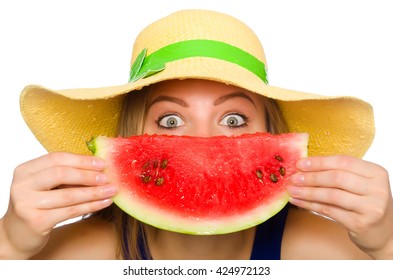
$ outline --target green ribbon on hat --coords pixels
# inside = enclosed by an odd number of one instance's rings
[[[267,72],[265,64],[252,55],[237,47],[223,42],[211,40],[201,40],[197,39],[178,42],[168,45],[146,56],[147,52],[147,48],[143,49],[134,62],[131,67],[129,82],[134,82],[152,75],[164,70],[166,63],[186,58],[195,57],[208,57],[222,60],[234,63],[250,71],[263,80],[265,84],[268,84]]]

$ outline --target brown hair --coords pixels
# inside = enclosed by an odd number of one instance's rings
[[[92,216],[99,217],[114,223],[116,230],[119,243],[118,242],[117,254],[118,258],[129,259],[142,259],[149,256],[146,237],[150,227],[130,216],[124,212],[114,204],[112,205],[93,214]],[[153,85],[134,92],[125,96],[119,121],[118,130],[119,136],[125,137],[142,134],[144,128],[150,93],[154,87]],[[287,127],[281,113],[276,101],[271,99],[260,96],[265,105],[267,128],[269,133],[274,134],[278,134],[287,132]]]

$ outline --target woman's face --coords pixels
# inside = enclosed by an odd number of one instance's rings
[[[197,136],[207,137],[221,135],[228,135],[259,132],[267,132],[265,116],[265,112],[262,98],[253,93],[244,90],[235,86],[231,86],[216,82],[203,80],[189,80],[175,80],[162,82],[156,85],[151,93],[150,101],[148,107],[144,132],[148,134],[167,134]]]

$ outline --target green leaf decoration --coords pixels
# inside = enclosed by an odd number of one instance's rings
[[[96,142],[95,144],[96,137],[92,137],[91,140],[87,141],[86,142],[88,148],[94,155],[96,152]]]
[[[164,70],[165,68],[165,64],[160,64],[162,65],[152,65],[152,67],[146,67],[148,68],[144,71],[142,71],[137,75],[137,79],[145,78],[155,74]]]
[[[129,82],[134,82],[140,79],[142,79],[155,74],[164,70],[165,68],[165,63],[161,63],[158,61],[154,61],[154,59],[150,59],[146,58],[147,50],[145,47],[139,55],[138,55],[131,68]]]
[[[130,74],[129,82],[133,82],[139,79],[138,74],[141,68],[143,63],[146,56],[147,50],[145,47],[138,56],[134,62],[131,67]]]

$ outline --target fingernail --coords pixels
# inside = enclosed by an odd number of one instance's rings
[[[103,206],[107,206],[111,205],[113,201],[110,199],[104,199],[106,200],[101,200],[100,202]]]
[[[105,186],[103,189],[103,193],[105,193],[107,195],[112,195],[116,194],[118,190],[117,186],[109,185],[110,186]]]
[[[303,174],[301,173],[297,173],[295,174],[290,177],[290,181],[294,184],[300,184],[304,182],[305,180],[305,178]]]
[[[307,158],[302,159],[298,160],[296,165],[299,169],[303,170],[307,170],[310,169],[311,165],[311,160]]]
[[[294,205],[300,206],[302,201],[299,199],[295,199],[297,198],[290,197],[289,200],[290,203]]]
[[[96,182],[99,183],[106,183],[108,182],[108,178],[106,174],[102,173],[98,174],[96,176]]]
[[[302,190],[300,187],[296,187],[296,186],[291,185],[287,187],[287,189],[291,196],[292,195],[296,195],[294,196],[301,194]]]
[[[97,158],[94,158],[92,161],[92,166],[97,169],[103,169],[105,166],[105,161],[102,160]]]

